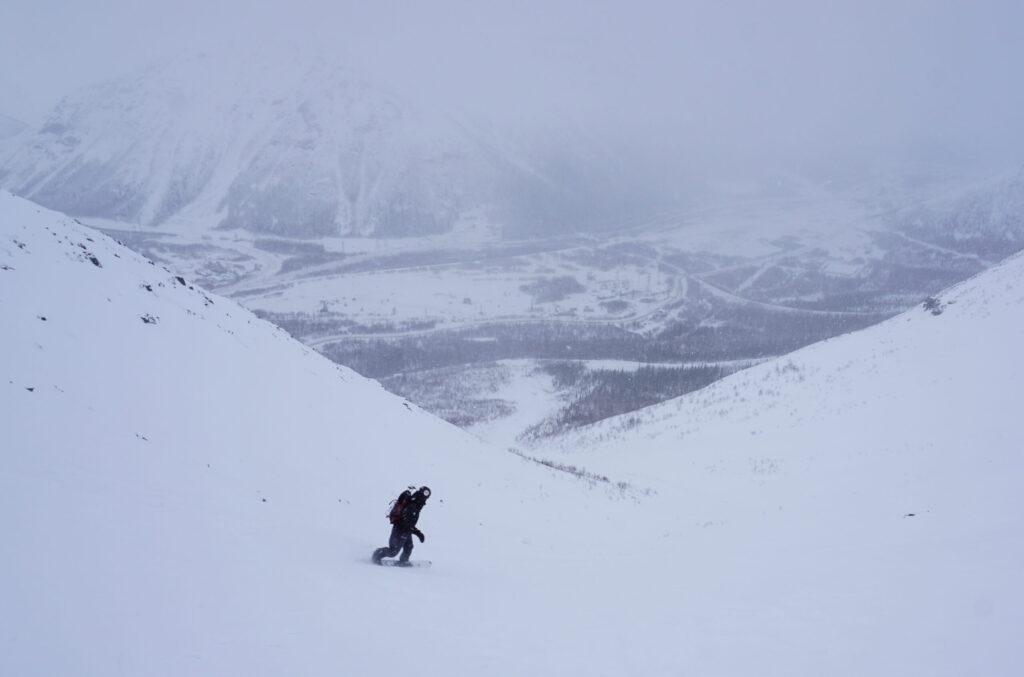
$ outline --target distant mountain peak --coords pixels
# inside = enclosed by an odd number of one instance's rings
[[[25,130],[29,126],[24,122],[0,113],[0,140],[13,136]]]
[[[415,105],[376,85],[346,66],[312,52],[272,50],[228,55],[200,54],[172,58],[129,76],[88,87],[64,98],[33,134],[27,135],[0,159],[0,184],[14,193],[75,216],[98,217],[140,225],[174,229],[175,225],[232,228],[289,236],[430,234],[450,230],[464,213],[483,210],[512,229],[547,224],[582,229],[615,210],[601,206],[625,202],[614,195],[627,189],[620,176],[611,175],[596,155],[564,149],[535,149],[474,133],[445,114]]]

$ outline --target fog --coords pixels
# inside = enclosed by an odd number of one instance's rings
[[[7,0],[0,10],[0,113],[32,122],[73,88],[133,71],[153,61],[198,50],[227,51],[254,45],[297,45],[320,50],[417,101],[528,130],[556,130],[566,124],[610,144],[651,150],[696,166],[735,168],[764,165],[874,159],[895,161],[930,153],[967,160],[1016,161],[1024,144],[1019,122],[1024,96],[1019,74],[1024,55],[1024,4],[1011,1],[971,2],[663,2],[559,1],[501,4],[451,0],[428,3],[318,1],[262,2],[187,0],[175,3],[128,0]]]

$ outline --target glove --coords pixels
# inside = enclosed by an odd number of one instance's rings
[[[418,537],[421,543],[425,542],[425,537],[423,533],[418,530],[414,530],[414,535]]]

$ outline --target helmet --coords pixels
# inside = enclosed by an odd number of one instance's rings
[[[414,493],[418,496],[425,500],[430,497],[431,491],[429,487],[425,486],[422,486]]]

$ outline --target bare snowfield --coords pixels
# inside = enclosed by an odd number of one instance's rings
[[[0,399],[5,442],[0,478],[0,600],[0,673],[7,675],[359,675],[398,669],[430,675],[1016,675],[1024,661],[1022,469],[1017,414],[1024,366],[1018,351],[1024,331],[1024,260],[1019,255],[939,296],[938,316],[918,307],[886,323],[745,370],[688,396],[595,426],[540,451],[550,462],[579,466],[607,481],[541,467],[482,443],[308,349],[231,302],[190,287],[187,281],[65,217],[0,192],[0,347],[5,357]],[[429,569],[402,570],[369,566],[365,558],[387,538],[386,502],[409,482],[433,487],[414,556],[434,561]]]

